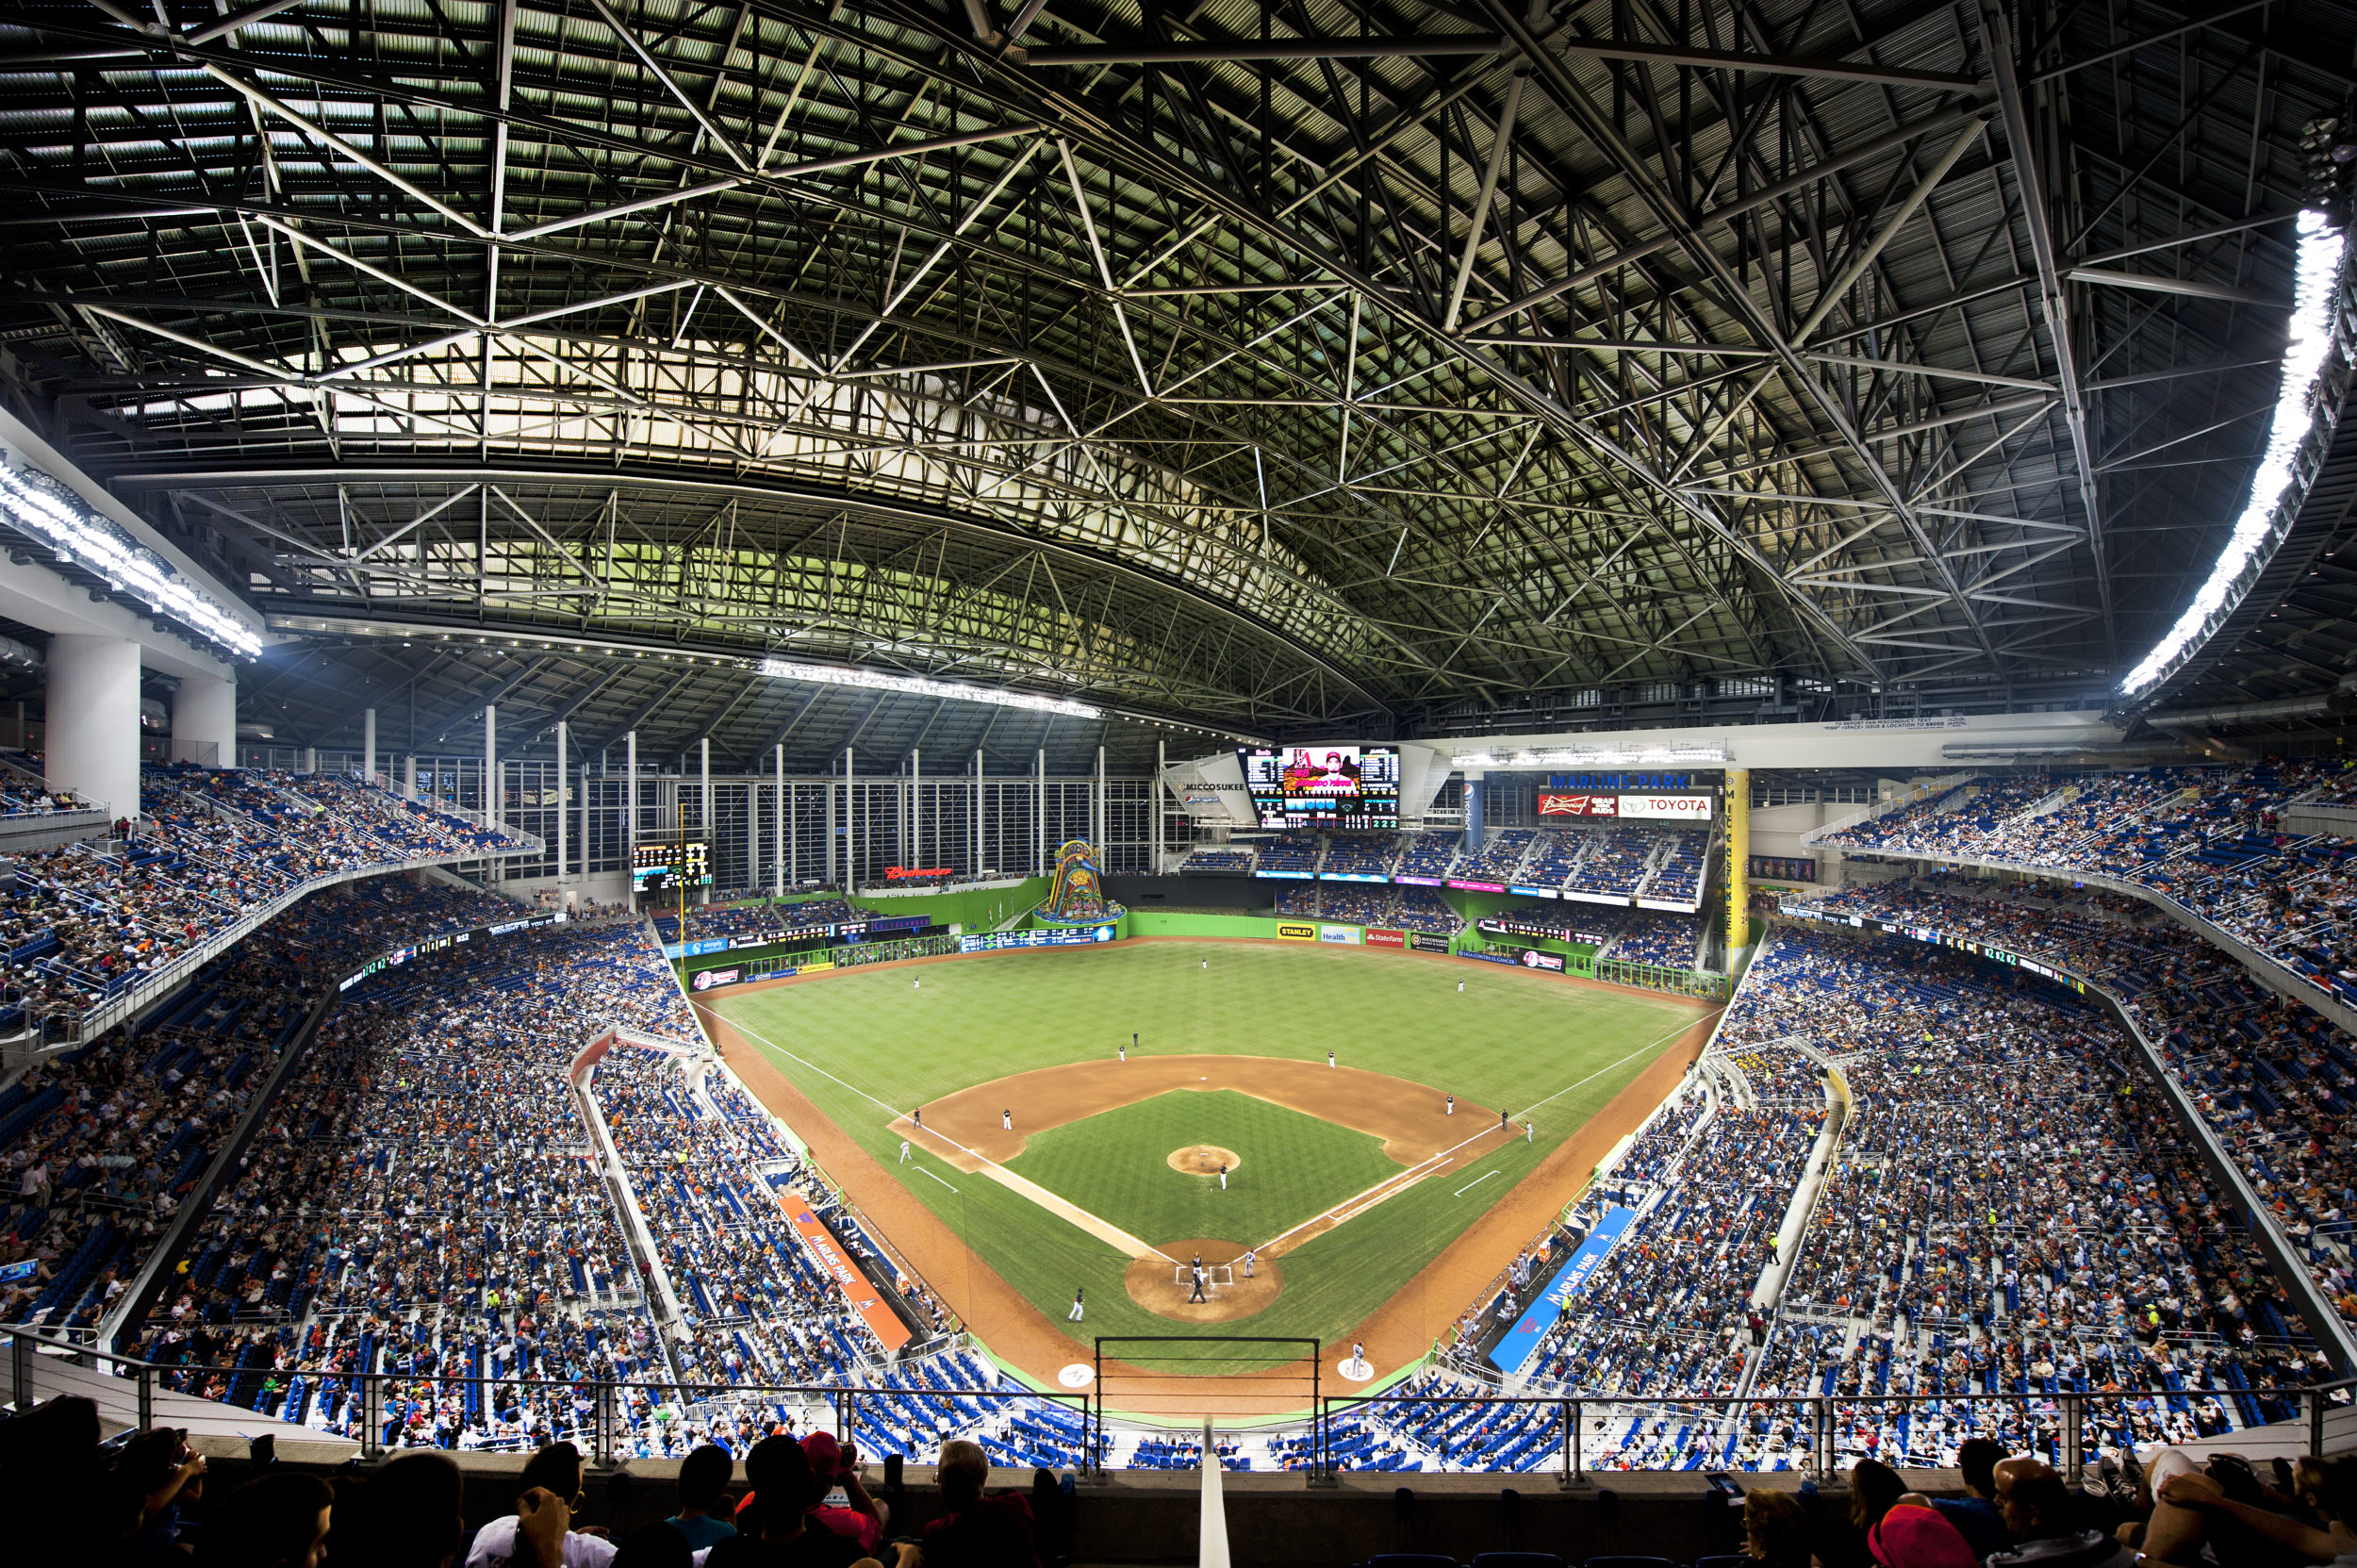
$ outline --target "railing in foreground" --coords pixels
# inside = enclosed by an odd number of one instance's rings
[[[1318,1395],[1298,1419],[1212,1421],[1222,1444],[1265,1443],[1274,1466],[1321,1474],[1343,1469],[1552,1475],[1567,1482],[1624,1470],[1789,1471],[1822,1479],[1868,1456],[1904,1469],[1953,1466],[1957,1444],[1980,1435],[2046,1459],[2073,1484],[2101,1449],[2184,1437],[2166,1421],[2210,1403],[2241,1418],[2199,1437],[2273,1440],[2316,1457],[2357,1446],[2357,1380],[2299,1389],[1689,1398],[1437,1394]],[[515,1451],[562,1438],[609,1464],[635,1455],[678,1455],[717,1437],[740,1449],[740,1421],[756,1436],[784,1418],[802,1429],[826,1421],[871,1458],[896,1453],[928,1463],[947,1436],[977,1437],[998,1466],[1097,1471],[1132,1435],[1192,1443],[1199,1417],[1101,1410],[1101,1396],[1002,1389],[722,1383],[653,1379],[546,1379],[384,1372],[323,1372],[160,1364],[23,1328],[0,1326],[9,1344],[8,1399],[21,1410],[32,1397],[34,1357],[57,1357],[129,1381],[138,1425],[149,1427],[159,1392],[190,1394],[357,1444],[368,1456],[412,1446]]]
[[[2295,1439],[2311,1457],[2324,1457],[2329,1437],[2342,1448],[2357,1444],[2357,1379],[2299,1389],[1838,1395],[1756,1395],[1741,1398],[1696,1398],[1383,1394],[1323,1397],[1315,1423],[1320,1464],[1331,1470],[1366,1457],[1386,1469],[1378,1444],[1412,1445],[1448,1470],[1552,1473],[1568,1482],[1600,1472],[1677,1470],[1745,1472],[1789,1470],[1821,1481],[1860,1460],[1873,1457],[1899,1469],[1954,1467],[1954,1449],[1969,1437],[1988,1437],[2048,1461],[2074,1486],[2101,1450],[2173,1439],[2157,1418],[2204,1403],[2233,1404],[2245,1417],[2262,1414],[2261,1400],[2281,1407],[2287,1416],[2200,1434],[2200,1439],[2279,1434]],[[1449,1448],[1480,1438],[1479,1463],[1452,1464]]]

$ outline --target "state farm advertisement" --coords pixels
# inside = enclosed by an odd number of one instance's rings
[[[1713,817],[1712,797],[1702,794],[1658,795],[1544,793],[1538,796],[1538,813],[1541,817],[1561,817],[1661,821],[1670,820],[1707,821]]]

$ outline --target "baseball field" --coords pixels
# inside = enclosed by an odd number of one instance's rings
[[[1035,1378],[1091,1357],[1094,1336],[1205,1333],[1368,1341],[1370,1362],[1403,1364],[1535,1233],[1681,1071],[1714,1015],[1698,1003],[1463,961],[1293,944],[1148,940],[865,967],[698,999],[731,1061],[985,1345]],[[1248,1362],[1213,1356],[1188,1370],[1229,1373]],[[1083,1321],[1069,1322],[1076,1291],[1085,1296]]]

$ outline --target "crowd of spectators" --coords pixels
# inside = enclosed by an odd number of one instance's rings
[[[19,856],[13,887],[0,894],[0,943],[7,952],[0,980],[0,1023],[36,1020],[64,1028],[126,987],[160,976],[192,950],[306,883],[340,872],[519,849],[522,842],[348,779],[241,770],[167,768],[142,774],[140,818],[119,823],[114,834]]]
[[[201,974],[134,1033],[117,1030],[61,1056],[36,1064],[0,1094],[0,1267],[30,1263],[26,1278],[0,1287],[0,1318],[55,1330],[89,1329],[114,1301],[320,1000],[322,988],[395,945],[482,923],[515,906],[474,890],[392,876],[348,884],[292,906]]]
[[[1964,1440],[1980,1433],[2058,1457],[2061,1394],[2082,1395],[2087,1448],[2199,1437],[2295,1417],[2299,1389],[2330,1372],[2235,1213],[2217,1194],[2148,1081],[2132,1070],[2130,1042],[2085,998],[2021,972],[1917,944],[1781,930],[1771,935],[1734,1000],[1703,1068],[1593,1185],[1571,1222],[1581,1234],[1622,1207],[1632,1222],[1547,1333],[1526,1374],[1533,1392],[1677,1398],[1687,1405],[1602,1411],[1588,1451],[1598,1466],[1779,1468],[1807,1464],[1819,1441],[1813,1406],[1710,1407],[1714,1397],[1828,1399],[1835,1454],[1950,1464]],[[1833,1103],[1847,1103],[1823,1192],[1803,1212],[1793,1202]],[[1520,1314],[1527,1293],[1508,1290],[1489,1313],[1498,1323]],[[1786,1254],[1775,1238],[1788,1218],[1802,1225]]]
[[[1699,968],[1703,924],[1699,916],[1650,911],[1630,911],[1624,930],[1597,953],[1598,960],[1607,959],[1689,970]]]
[[[1828,892],[1806,902],[1833,914],[1869,914],[1906,926],[1933,929],[2014,951],[2102,984],[2119,997],[2269,1206],[2313,1275],[2348,1321],[2357,1325],[2357,1268],[2351,1264],[2352,1213],[2357,1212],[2357,1148],[2346,1108],[2357,1098],[2357,1044],[2324,1016],[2269,991],[2230,957],[2140,900],[2115,894],[1937,873]]]
[[[1179,867],[1179,871],[1248,872],[1257,865],[1257,857],[1249,846],[1203,846],[1192,850]]]

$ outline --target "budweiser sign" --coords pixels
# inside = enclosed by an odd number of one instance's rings
[[[1619,817],[1620,797],[1612,794],[1566,794],[1541,793],[1538,800],[1538,812],[1541,817],[1558,816],[1602,817]]]

